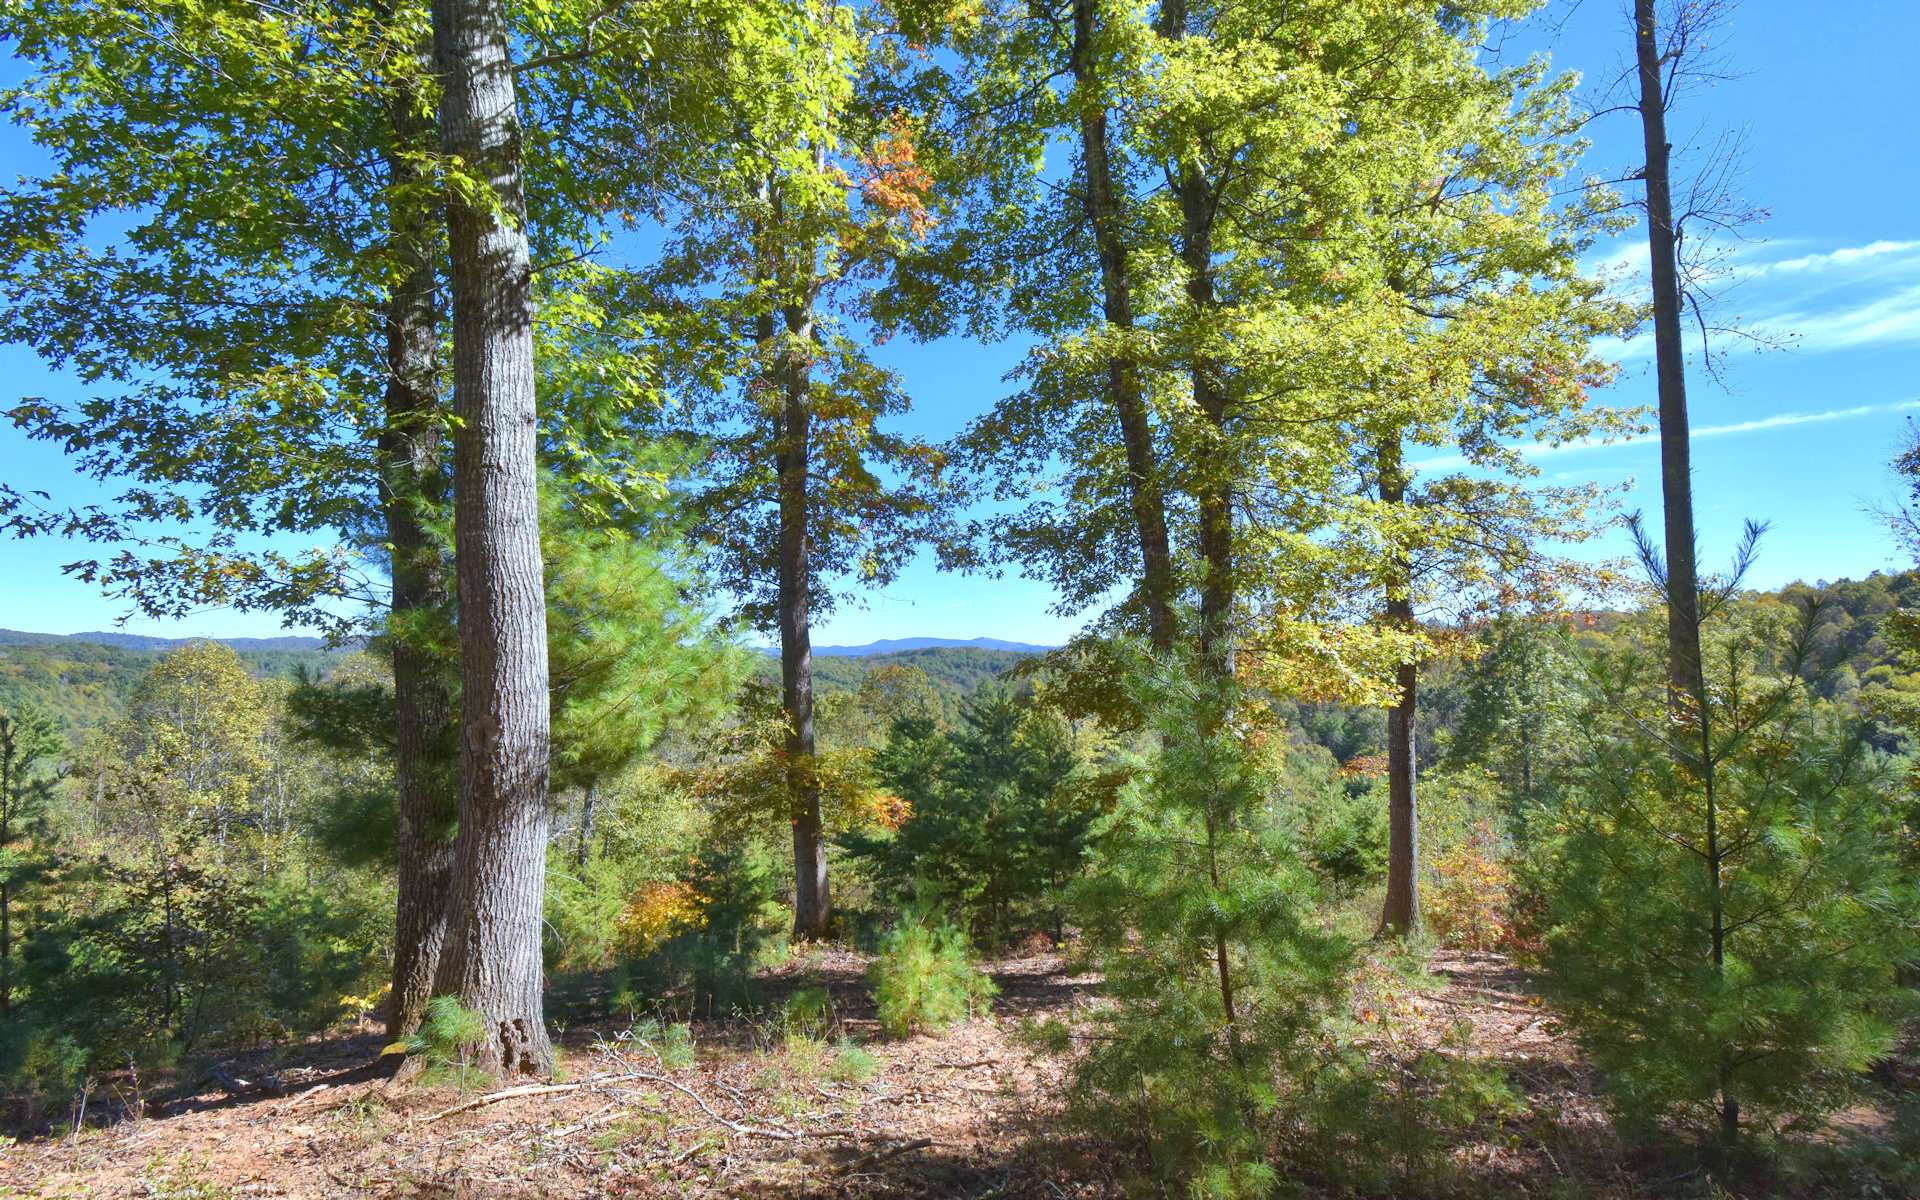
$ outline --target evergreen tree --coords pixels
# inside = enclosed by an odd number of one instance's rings
[[[1543,851],[1538,880],[1553,909],[1545,960],[1547,991],[1607,1079],[1621,1124],[1643,1129],[1667,1116],[1710,1125],[1728,1149],[1751,1127],[1809,1120],[1830,1109],[1858,1085],[1860,1072],[1889,1049],[1902,992],[1897,972],[1915,956],[1913,888],[1898,855],[1897,816],[1886,801],[1887,764],[1868,747],[1860,720],[1818,700],[1799,673],[1809,650],[1810,614],[1788,628],[1781,613],[1731,608],[1725,591],[1706,597],[1709,704],[1691,719],[1671,719],[1664,644],[1647,622],[1634,626],[1619,649],[1588,667],[1597,692],[1576,722],[1580,763]]]
[[[1502,784],[1517,816],[1524,821],[1540,806],[1550,806],[1559,793],[1570,758],[1579,668],[1558,639],[1547,617],[1505,611],[1488,624],[1476,637],[1477,656],[1465,667],[1465,703],[1445,757],[1448,764],[1474,764],[1491,771]]]
[[[15,985],[16,929],[17,909],[23,894],[42,880],[50,865],[45,839],[48,835],[47,818],[54,777],[48,772],[61,745],[50,720],[33,710],[17,709],[0,714],[0,1019],[12,1020]]]
[[[881,784],[906,804],[907,819],[887,838],[856,834],[843,839],[850,849],[875,860],[880,879],[896,898],[938,903],[963,916],[977,944],[999,945],[1034,917],[1043,917],[1061,887],[1077,873],[1092,812],[1084,806],[1075,783],[1079,765],[1071,746],[1056,722],[1003,691],[973,695],[962,706],[960,728],[943,734],[926,718],[899,719],[873,767]]]
[[[1095,827],[1093,859],[1074,897],[1089,956],[1102,969],[1112,1003],[1097,1010],[1093,1037],[1076,1070],[1076,1095],[1103,1130],[1140,1143],[1163,1183],[1208,1196],[1263,1196],[1278,1182],[1270,1163],[1284,1081],[1309,1063],[1315,1031],[1340,1001],[1351,945],[1325,927],[1314,912],[1314,883],[1288,833],[1293,815],[1275,811],[1282,740],[1262,724],[1255,707],[1205,670],[1177,670],[1148,659],[1129,675],[1130,691],[1150,720],[1154,747],[1113,811]]]

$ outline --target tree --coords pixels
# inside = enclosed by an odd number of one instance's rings
[[[1156,614],[1161,592],[1220,673],[1234,669],[1236,645],[1254,652],[1245,669],[1299,679],[1289,660],[1317,657],[1320,677],[1365,684],[1369,639],[1398,647],[1409,638],[1313,627],[1349,617],[1338,589],[1353,582],[1352,554],[1378,555],[1382,544],[1323,537],[1356,517],[1349,464],[1356,408],[1382,354],[1404,367],[1408,301],[1387,287],[1386,259],[1432,239],[1411,226],[1456,124],[1496,129],[1525,72],[1490,83],[1473,63],[1476,29],[1507,6],[1195,5],[1170,2],[1147,7],[1091,4],[977,10],[954,40],[982,82],[972,111],[991,115],[1008,155],[1036,155],[1056,135],[1077,151],[1065,180],[996,172],[943,255],[965,257],[1007,302],[981,306],[1042,339],[1021,370],[1027,386],[970,427],[960,445],[974,469],[996,477],[999,498],[1020,503],[986,522],[997,548],[1055,586],[1071,612],[1113,602],[1108,623],[1158,636],[1179,622]],[[1553,146],[1521,154],[1517,121],[1500,158],[1472,164],[1483,174],[1557,173],[1564,157]],[[1465,183],[1439,226],[1471,227],[1476,201]],[[1171,548],[1171,581],[1146,583],[1155,544]],[[1064,72],[1076,82],[1063,102],[1050,82]],[[1136,377],[1145,425],[1131,411]],[[1058,482],[1035,494],[1034,477]]]
[[[1703,593],[1711,687],[1700,724],[1670,719],[1663,639],[1645,625],[1627,631],[1619,650],[1588,665],[1594,695],[1577,720],[1579,767],[1553,828],[1545,829],[1539,871],[1553,914],[1545,957],[1547,991],[1608,1081],[1620,1121],[1637,1129],[1670,1115],[1715,1128],[1725,1151],[1753,1124],[1809,1119],[1844,1101],[1863,1069],[1889,1049],[1896,1007],[1904,998],[1897,971],[1914,954],[1912,884],[1903,869],[1894,813],[1885,802],[1885,763],[1868,748],[1861,720],[1818,700],[1802,676],[1818,611],[1792,618],[1775,607],[1751,611],[1731,601],[1733,582]],[[1703,726],[1712,738],[1693,748]]]
[[[1626,327],[1626,308],[1603,295],[1603,282],[1581,277],[1579,260],[1605,228],[1609,194],[1589,189],[1571,206],[1555,201],[1581,150],[1570,105],[1571,76],[1549,81],[1541,62],[1495,73],[1479,65],[1470,40],[1440,27],[1417,42],[1432,100],[1380,110],[1379,117],[1399,123],[1373,167],[1385,179],[1370,258],[1338,267],[1350,287],[1369,281],[1400,307],[1379,326],[1391,333],[1366,357],[1371,367],[1354,380],[1353,469],[1372,510],[1347,523],[1363,543],[1355,557],[1383,596],[1381,619],[1394,628],[1416,635],[1418,612],[1440,604],[1467,611],[1503,595],[1545,601],[1576,568],[1539,550],[1541,543],[1580,541],[1589,534],[1597,487],[1543,487],[1532,481],[1538,472],[1513,447],[1521,438],[1557,445],[1618,430],[1618,416],[1587,407],[1588,392],[1612,374],[1588,349],[1593,338]],[[1396,699],[1388,711],[1390,860],[1381,931],[1403,934],[1419,926],[1416,778],[1419,663],[1417,650],[1396,664]],[[1408,461],[1422,445],[1453,449],[1465,471]]]
[[[549,473],[543,473],[541,530],[548,651],[552,788],[556,792],[585,793],[580,845],[590,840],[597,788],[653,753],[664,736],[700,730],[731,707],[747,655],[723,636],[698,597],[700,580],[679,540],[670,493],[644,507],[586,512],[581,497]],[[295,732],[310,743],[355,755],[392,755],[396,692],[391,673],[356,668],[305,681],[293,691]],[[458,633],[450,613],[422,614],[409,634],[415,648],[442,679],[455,706],[459,703]],[[398,856],[389,804],[329,822],[343,843],[390,863]],[[431,531],[437,541],[447,542],[451,531],[439,522]],[[387,828],[363,828],[369,818]]]
[[[1667,118],[1679,97],[1690,87],[1716,78],[1711,35],[1732,10],[1730,0],[1691,0],[1685,3],[1633,0],[1635,108],[1639,114],[1645,163],[1632,177],[1644,179],[1661,455],[1664,554],[1660,566],[1673,599],[1669,614],[1669,671],[1676,707],[1704,705],[1699,627],[1701,622],[1687,403],[1687,364],[1681,321],[1690,314],[1698,328],[1703,363],[1710,374],[1716,372],[1715,335],[1730,331],[1713,323],[1712,286],[1725,257],[1710,235],[1761,219],[1765,212],[1739,204],[1731,191],[1738,164],[1738,142],[1724,136],[1700,169],[1683,182],[1677,204]]]
[[[692,595],[699,582],[693,563],[675,544],[681,530],[668,511],[632,515],[618,524],[588,519],[566,500],[559,481],[548,479],[543,490],[542,544],[545,569],[552,731],[552,783],[555,791],[577,791],[582,798],[575,857],[580,868],[588,861],[603,786],[654,752],[668,734],[696,732],[731,711],[749,656],[716,631],[705,608]]]
[[[886,745],[897,722],[902,719],[923,719],[936,727],[945,713],[945,701],[954,698],[955,691],[942,692],[919,666],[895,662],[860,673],[858,685],[849,691],[828,691],[821,696],[820,711],[821,740],[830,745],[876,751]]]
[[[156,861],[173,857],[184,844],[205,842],[218,865],[229,870],[262,873],[279,858],[277,845],[288,830],[287,812],[274,812],[270,782],[275,764],[271,743],[277,706],[267,685],[253,677],[234,650],[215,642],[199,640],[163,656],[139,681],[122,717],[104,731],[107,754],[89,769],[99,773],[97,792],[105,805],[99,816],[111,832],[144,849]]]
[[[14,926],[16,898],[45,872],[44,856],[35,852],[37,842],[44,837],[53,780],[45,771],[60,745],[50,720],[29,709],[0,714],[0,1018],[13,1019],[15,944]]]
[[[460,821],[446,943],[436,970],[434,992],[456,996],[486,1021],[487,1041],[475,1050],[477,1068],[501,1076],[549,1071],[554,1057],[544,1023],[540,920],[546,862],[549,753],[548,663],[539,536],[532,272],[527,234],[519,117],[505,8],[494,0],[436,0],[433,6],[434,62],[443,84],[439,107],[442,151],[457,165],[446,200],[454,351],[454,507],[462,676]]]
[[[1519,820],[1527,821],[1559,794],[1573,736],[1573,705],[1578,668],[1557,641],[1545,616],[1510,611],[1501,613],[1476,637],[1478,655],[1466,667],[1466,698],[1458,727],[1446,753],[1448,763],[1481,765],[1499,779]]]
[[[1150,643],[1162,653],[1173,649],[1175,631],[1173,563],[1153,431],[1135,352],[1128,342],[1135,330],[1133,282],[1129,275],[1127,213],[1111,154],[1110,112],[1114,102],[1109,83],[1112,49],[1104,48],[1098,0],[1072,0],[1069,64],[1075,86],[1068,102],[1077,119],[1079,156],[1084,180],[1081,195],[1099,266],[1101,313],[1114,342],[1107,354],[1107,398],[1119,427],[1126,455],[1127,494],[1140,546],[1139,603],[1145,613]]]
[[[383,4],[370,14],[317,1],[290,6],[14,5],[21,54],[37,72],[7,97],[55,168],[7,197],[5,330],[105,389],[72,412],[30,402],[11,414],[36,437],[63,442],[88,474],[128,484],[111,503],[62,512],[8,491],[0,504],[16,534],[57,530],[139,549],[82,561],[69,568],[156,617],[218,604],[275,611],[345,633],[360,602],[378,602],[384,572],[388,603],[372,624],[386,636],[398,700],[393,707],[402,853],[391,1023],[395,1035],[411,1030],[428,996],[444,923],[456,791],[452,702],[414,627],[452,604],[452,579],[428,531],[445,498],[439,280],[441,252],[424,6]],[[346,544],[294,555],[240,540],[240,535],[338,534]],[[212,532],[180,527],[195,517],[211,523]]]
[[[1665,120],[1689,41],[1719,5],[1677,7],[1678,20],[1663,41],[1655,0],[1634,0],[1633,16],[1639,113],[1646,161],[1644,167],[1658,394],[1668,622],[1668,669],[1671,688],[1694,705],[1704,705],[1695,531],[1693,519],[1685,360],[1681,329],[1683,298],[1679,249],[1681,229],[1673,210],[1670,145]]]
[[[785,735],[781,748],[794,850],[796,936],[822,937],[832,917],[815,734],[811,623],[835,603],[843,579],[864,588],[883,586],[937,525],[944,502],[941,455],[931,446],[881,427],[908,407],[897,377],[872,361],[862,337],[873,284],[909,253],[934,217],[936,173],[922,162],[920,128],[881,80],[898,36],[860,22],[880,15],[831,5],[765,9],[740,41],[746,80],[784,80],[739,96],[725,151],[688,154],[674,183],[651,200],[652,215],[674,234],[660,266],[621,283],[626,298],[610,307],[656,314],[664,370],[684,401],[657,426],[703,452],[689,501],[692,532],[710,547],[713,579],[735,592],[741,617],[779,641]]]
[[[186,3],[65,5],[19,0],[5,11],[32,75],[4,98],[53,165],[0,200],[0,320],[7,336],[78,372],[100,391],[71,409],[30,401],[9,414],[33,436],[62,443],[85,473],[122,485],[109,501],[78,508],[0,488],[0,516],[16,534],[58,532],[122,549],[85,558],[68,569],[155,617],[216,605],[272,611],[337,634],[376,633],[393,664],[402,883],[390,1022],[396,1035],[410,1031],[430,993],[444,926],[458,796],[454,681],[434,666],[448,647],[423,640],[453,606],[454,575],[436,530],[450,502],[443,317],[445,171],[436,141],[427,5],[394,0],[367,7],[316,0],[273,6]],[[603,214],[582,199],[601,162],[546,137],[532,140],[533,237],[543,259],[568,260]],[[635,400],[631,386],[574,387],[599,364],[554,357],[550,374],[576,376],[551,390],[544,431],[583,480],[602,490],[617,483],[598,461],[604,410]],[[600,5],[515,8],[516,36],[544,48],[591,36]],[[572,111],[580,97],[578,76],[552,68],[581,54],[537,54],[538,103]],[[709,75],[686,71],[687,86],[650,94],[640,120],[683,111]],[[287,538],[329,538],[305,553],[283,551]],[[574,285],[558,268],[541,276],[550,293]]]
[[[849,849],[873,860],[880,880],[897,897],[945,905],[964,918],[977,945],[999,945],[1041,917],[1078,870],[1092,813],[1074,787],[1079,764],[1063,730],[1050,717],[1002,691],[971,696],[962,706],[960,727],[948,735],[923,716],[899,718],[873,766],[880,784],[903,803],[906,819],[885,838],[857,832],[842,839]]]
[[[1074,910],[1113,1002],[1098,1009],[1088,1051],[1076,1066],[1075,1096],[1107,1128],[1141,1138],[1159,1179],[1213,1196],[1254,1196],[1270,1192],[1275,1178],[1269,1142],[1277,1130],[1277,1088],[1315,1052],[1313,1032],[1339,1001],[1350,945],[1311,916],[1313,882],[1288,833],[1296,817],[1277,801],[1276,776],[1284,746],[1245,698],[1225,694],[1232,685],[1198,663],[1184,670],[1142,658],[1127,684],[1154,731],[1149,756],[1108,815],[1095,825],[1091,866],[1075,891]]]

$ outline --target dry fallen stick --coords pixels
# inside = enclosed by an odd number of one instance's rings
[[[844,1170],[844,1174],[852,1175],[866,1168],[916,1150],[928,1148],[935,1144],[933,1139],[923,1137],[889,1147],[872,1150],[856,1159]]]
[[[1469,1001],[1455,1000],[1440,996],[1430,996],[1425,998],[1430,1002],[1467,1010],[1486,1009],[1517,1013],[1530,1016],[1540,1014],[1540,1009],[1536,1007],[1523,1007],[1486,1000]]]
[[[446,1117],[506,1100],[534,1096],[559,1094],[581,1090],[591,1084],[584,1082],[555,1085],[525,1085],[483,1095],[442,1110],[421,1120],[420,1124],[433,1123]]]
[[[524,1085],[482,1095],[440,1111],[420,1120],[419,1124],[432,1123],[449,1116],[512,1099],[567,1093],[592,1088],[611,1083],[637,1080],[660,1084],[679,1092],[694,1102],[711,1121],[738,1135],[778,1141],[796,1141],[815,1138],[863,1138],[873,1136],[854,1129],[801,1130],[746,1124],[723,1117],[698,1093],[670,1077],[647,1072],[634,1071],[601,1076],[566,1084],[544,1085]]]

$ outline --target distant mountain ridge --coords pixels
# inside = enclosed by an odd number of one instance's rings
[[[1025,643],[987,637],[964,639],[933,637],[912,637],[899,639],[884,639],[856,646],[834,645],[812,647],[815,657],[864,657],[930,649],[967,649],[1000,651],[1025,654],[1043,653],[1058,648],[1053,646]],[[777,656],[779,647],[770,646],[761,648],[764,653]]]
[[[168,651],[199,641],[211,640],[240,651],[324,651],[329,649],[324,639],[309,636],[251,637],[164,637],[112,631],[83,632],[65,635],[0,629],[0,646],[43,645],[82,643],[143,652]],[[817,657],[864,657],[928,649],[972,649],[1041,654],[1058,647],[986,637],[963,639],[936,637],[912,637],[880,640],[860,645],[831,645],[812,648]],[[766,654],[777,655],[778,647],[761,647]],[[342,649],[358,649],[352,643]]]
[[[309,636],[251,637],[224,638],[206,637],[171,638],[111,631],[86,632],[62,635],[0,629],[0,645],[51,645],[69,643],[82,643],[144,652],[169,651],[198,641],[214,641],[238,651],[324,651],[329,649],[324,639]]]

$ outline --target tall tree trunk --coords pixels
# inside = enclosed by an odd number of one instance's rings
[[[1234,485],[1226,454],[1214,451],[1193,465],[1197,503],[1198,535],[1201,563],[1199,652],[1203,665],[1218,678],[1231,678],[1234,668],[1232,615],[1236,596],[1233,530]],[[1214,196],[1198,170],[1183,165],[1178,188],[1183,216],[1181,255],[1186,268],[1188,301],[1198,314],[1216,307],[1211,242]],[[1223,451],[1229,434],[1226,397],[1214,365],[1203,351],[1196,350],[1191,370],[1191,386],[1196,407],[1209,424],[1214,448]]]
[[[787,339],[780,363],[782,399],[776,446],[779,525],[778,596],[783,705],[787,721],[785,749],[795,868],[794,934],[797,939],[825,937],[832,917],[817,769],[810,634],[811,550],[808,525],[812,411],[810,351],[813,337],[813,315],[809,306],[792,306],[785,311]]]
[[[1074,0],[1071,66],[1080,93],[1079,133],[1086,180],[1085,208],[1097,247],[1105,321],[1122,336],[1134,330],[1134,318],[1123,224],[1109,157],[1108,110],[1093,60],[1097,0]],[[1172,556],[1152,434],[1137,364],[1124,352],[1109,356],[1107,391],[1119,422],[1128,465],[1129,500],[1140,546],[1141,575],[1138,593],[1147,618],[1150,641],[1157,651],[1172,648],[1174,635]]]
[[[445,501],[438,395],[438,315],[435,291],[433,212],[402,197],[390,202],[389,234],[400,274],[385,313],[388,369],[380,442],[383,515],[392,557],[390,648],[395,691],[398,884],[394,962],[388,1017],[388,1038],[398,1040],[417,1028],[430,995],[445,936],[458,801],[453,753],[452,700],[442,666],[412,639],[411,622],[450,605],[450,581],[440,548],[430,534],[426,519]],[[419,109],[419,84],[413,75],[397,80],[389,106],[387,165],[392,186],[400,193],[421,180],[407,152],[432,147],[432,124]]]
[[[434,990],[457,996],[484,1019],[490,1036],[475,1052],[475,1065],[494,1074],[545,1073],[553,1062],[543,1018],[541,924],[548,828],[549,707],[544,592],[538,518],[532,288],[521,170],[521,140],[504,7],[496,0],[433,0],[435,60],[443,85],[440,114],[442,148],[492,191],[499,207],[466,199],[457,188],[447,197],[454,326],[455,522],[462,670],[461,804],[449,925]]]
[[[1210,427],[1210,438],[1192,468],[1197,511],[1198,547],[1202,564],[1198,646],[1202,666],[1217,678],[1228,679],[1234,674],[1233,611],[1236,597],[1233,532],[1234,483],[1225,452],[1229,430],[1226,392],[1216,366],[1202,347],[1192,349],[1190,379],[1194,404]],[[1185,293],[1196,318],[1218,307],[1213,268],[1213,234],[1218,195],[1198,163],[1188,158],[1174,165],[1170,174],[1183,218],[1178,250],[1185,272]],[[1162,38],[1176,39],[1188,36],[1188,7],[1184,0],[1164,0],[1155,27]]]
[[[1672,208],[1669,141],[1666,134],[1664,66],[1656,24],[1655,0],[1635,0],[1636,55],[1639,79],[1639,104],[1646,160],[1645,173],[1657,376],[1668,613],[1668,684],[1676,696],[1700,701],[1702,690],[1695,533],[1692,507],[1690,454],[1677,237]]]
[[[1381,936],[1407,936],[1421,925],[1418,886],[1418,821],[1416,794],[1417,663],[1410,659],[1399,664],[1396,673],[1397,700],[1388,712],[1389,850],[1387,889],[1378,931]],[[1389,626],[1410,631],[1414,626],[1411,566],[1404,554],[1396,554],[1386,589],[1383,618]],[[1387,434],[1378,451],[1379,496],[1385,505],[1398,506],[1405,502],[1407,480],[1399,435]]]

